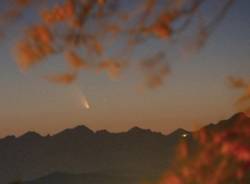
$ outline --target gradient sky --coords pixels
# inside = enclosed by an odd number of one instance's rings
[[[0,103],[0,138],[9,134],[15,134],[19,135],[29,130],[37,131],[43,134],[54,133],[62,129],[84,124],[93,129],[107,129],[111,131],[124,131],[134,126],[138,126],[166,133],[180,127],[191,130],[197,127],[226,118],[237,111],[233,104],[239,93],[228,89],[225,83],[226,76],[233,75],[245,77],[249,79],[250,75],[250,2],[246,0],[239,0],[210,38],[205,47],[198,53],[187,60],[182,54],[172,56],[169,62],[172,68],[172,73],[160,89],[147,91],[142,94],[137,92],[136,88],[138,72],[131,70],[125,71],[119,80],[112,81],[104,74],[96,75],[84,70],[75,84],[67,86],[63,86],[52,84],[40,78],[40,71],[35,69],[30,72],[24,74],[19,71],[11,55],[10,40],[3,41],[0,46],[0,84],[1,88]],[[92,108],[88,110],[83,109],[80,101],[79,88],[88,99]],[[59,58],[50,59],[56,63],[51,67],[60,67]],[[150,50],[163,45],[149,45],[146,49]]]

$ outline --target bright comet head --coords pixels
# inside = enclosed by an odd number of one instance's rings
[[[86,97],[84,95],[81,100],[82,104],[83,105],[85,109],[90,109],[90,105]]]

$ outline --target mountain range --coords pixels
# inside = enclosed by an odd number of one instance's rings
[[[112,133],[106,130],[94,131],[83,125],[71,129],[67,129],[54,135],[42,136],[35,132],[28,132],[19,137],[12,136],[8,136],[0,140],[0,182],[4,184],[16,180],[26,181],[25,184],[78,184],[82,183],[91,184],[133,184],[146,181],[157,181],[165,170],[170,166],[171,162],[176,156],[176,146],[182,141],[186,141],[191,147],[195,147],[196,143],[193,137],[193,133],[183,129],[179,129],[167,135],[146,129],[135,127],[125,132],[117,133]],[[223,120],[216,124],[211,124],[201,128],[210,131],[219,131],[231,127],[240,120],[245,123],[250,123],[250,118],[242,113],[238,113],[227,120]]]

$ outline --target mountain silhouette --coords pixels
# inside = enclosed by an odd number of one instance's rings
[[[49,184],[72,184],[85,183],[90,184],[105,183],[109,184],[118,183],[131,184],[142,181],[148,177],[147,180],[159,178],[164,170],[169,167],[171,162],[176,155],[176,147],[180,141],[187,141],[192,146],[196,145],[191,132],[182,129],[179,129],[167,135],[158,132],[154,132],[148,129],[144,129],[137,127],[132,128],[126,132],[116,133],[112,133],[106,130],[100,130],[95,132],[83,125],[71,129],[67,129],[52,136],[42,136],[34,132],[28,132],[19,137],[11,136],[0,139],[0,173],[1,183],[5,184],[15,180],[21,179],[25,181],[30,181],[26,184],[40,184],[44,183]],[[243,113],[239,113],[226,120],[221,121],[216,124],[211,124],[201,128],[209,131],[218,131],[235,126],[243,126],[250,123],[250,118]]]
[[[205,130],[209,132],[220,131],[224,129],[233,128],[237,126],[238,127],[244,126],[249,124],[249,118],[245,113],[241,112],[234,115],[230,118],[229,119],[220,121],[216,124],[210,124],[202,128]]]
[[[136,175],[128,175],[116,174],[96,173],[76,174],[60,173],[56,172],[45,177],[42,177],[34,181],[25,182],[25,184],[85,184],[83,183],[90,184],[138,184],[147,179],[147,182],[151,180],[150,177],[146,177],[146,179],[140,176]]]

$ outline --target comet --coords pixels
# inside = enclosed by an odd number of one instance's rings
[[[82,104],[85,109],[89,110],[90,109],[90,105],[86,97],[87,96],[82,96],[81,101]]]
[[[78,97],[77,98],[77,102],[79,103],[80,101],[80,107],[86,109],[86,110],[90,110],[91,108],[91,107],[90,103],[88,99],[83,91],[84,90],[81,90],[79,86],[75,85],[73,87],[74,96]]]

